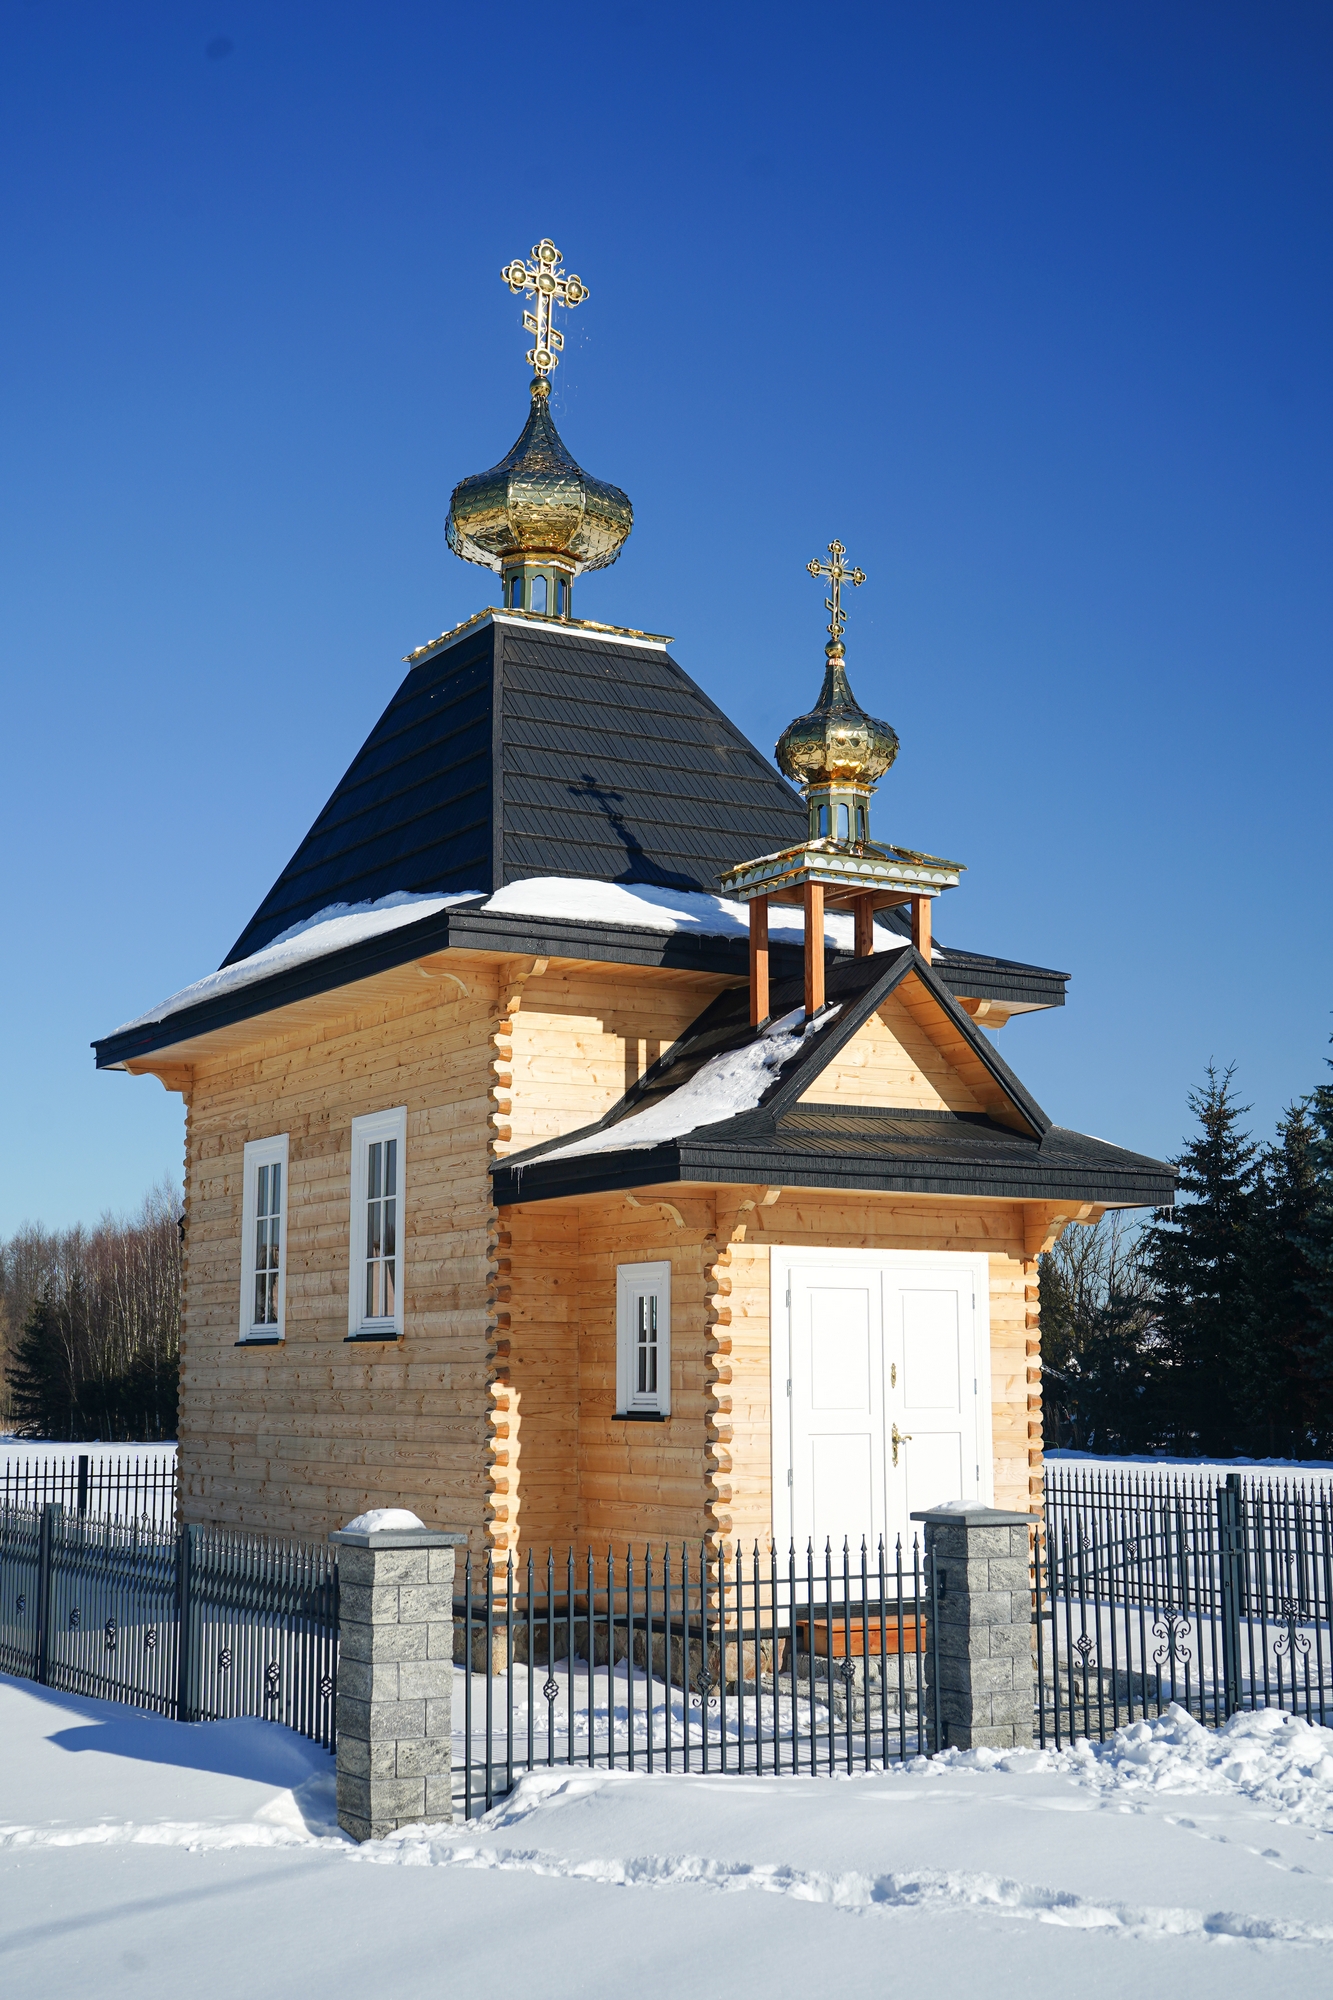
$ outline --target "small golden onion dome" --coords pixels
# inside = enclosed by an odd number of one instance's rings
[[[613,564],[632,528],[632,505],[624,492],[585,473],[565,447],[549,411],[549,381],[537,378],[531,384],[532,409],[524,430],[509,454],[491,470],[462,480],[453,491],[446,527],[448,546],[460,557],[498,570],[524,555],[553,558],[574,575]]]
[[[855,701],[845,673],[845,649],[839,640],[826,646],[827,667],[818,703],[813,711],[794,720],[779,739],[774,756],[783,774],[805,786],[828,783],[874,784],[891,766],[899,749],[899,739],[891,726],[866,714]]]

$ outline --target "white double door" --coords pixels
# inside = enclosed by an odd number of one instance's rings
[[[987,1259],[981,1255],[788,1249],[772,1247],[774,1525],[780,1544],[791,1538],[802,1551],[808,1538],[820,1552],[827,1537],[839,1553],[846,1536],[857,1559],[863,1535],[873,1556],[881,1533],[891,1562],[897,1535],[910,1552],[913,1513],[952,1500],[989,1501],[992,1493]]]

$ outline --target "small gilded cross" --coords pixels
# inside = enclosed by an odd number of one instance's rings
[[[830,559],[827,563],[813,560],[807,565],[808,572],[815,578],[823,577],[829,580],[832,595],[826,599],[826,606],[833,615],[828,629],[835,642],[840,642],[846,614],[841,605],[841,586],[845,582],[857,587],[866,581],[866,574],[857,567],[845,567],[842,560],[846,552],[844,545],[835,539],[828,546]]]
[[[557,355],[563,348],[563,336],[552,324],[552,309],[558,303],[571,310],[590,295],[578,276],[565,274],[560,268],[561,253],[550,239],[544,239],[533,247],[530,260],[515,259],[501,270],[502,279],[515,295],[525,292],[534,298],[536,311],[524,311],[524,328],[535,337],[535,344],[525,357],[539,379],[548,376],[558,364]]]

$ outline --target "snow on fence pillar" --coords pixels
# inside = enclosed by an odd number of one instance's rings
[[[455,1548],[465,1545],[467,1536],[426,1529],[415,1516],[399,1509],[379,1509],[360,1516],[328,1537],[338,1550],[340,1623],[337,1704],[337,1804],[339,1825],[357,1841],[381,1837],[407,1824],[452,1819],[451,1722]]]
[[[1034,1689],[1028,1516],[981,1507],[955,1505],[916,1513],[911,1518],[925,1523],[925,1546],[932,1566],[931,1611],[936,1627],[926,1647],[927,1712],[939,1714],[942,1740],[936,1747],[1016,1749],[1033,1743]]]

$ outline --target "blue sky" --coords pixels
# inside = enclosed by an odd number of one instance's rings
[[[0,78],[0,653],[7,724],[1,804],[5,891],[0,1232],[126,1208],[182,1155],[180,1104],[152,1080],[94,1074],[88,1042],[219,963],[400,680],[402,654],[492,600],[488,574],[449,556],[441,534],[451,485],[504,453],[525,415],[524,339],[499,266],[549,232],[592,290],[570,322],[554,407],[575,456],[631,493],[637,526],[619,565],[579,587],[582,615],[676,634],[679,660],[765,749],[818,687],[824,613],[803,564],[837,534],[869,574],[848,626],[852,686],[903,738],[875,807],[878,832],[970,864],[936,921],[942,937],[1072,971],[1069,1007],[1007,1027],[999,1046],[1057,1120],[1153,1153],[1176,1150],[1204,1064],[1232,1062],[1259,1126],[1321,1077],[1329,1037],[1330,197],[1333,17],[1324,6],[1028,5],[470,9],[438,5],[80,5],[10,0]]]

